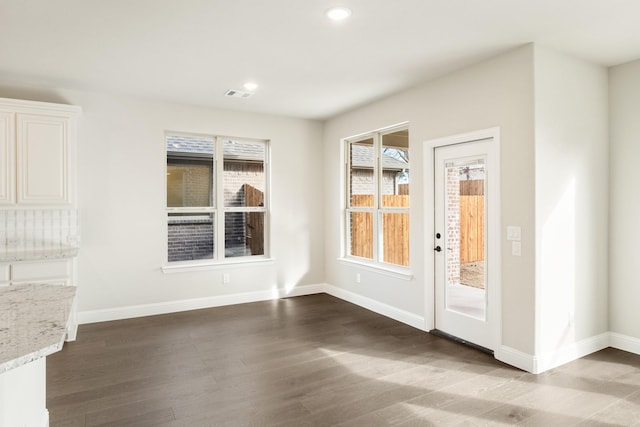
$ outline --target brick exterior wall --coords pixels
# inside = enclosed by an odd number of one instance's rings
[[[195,219],[191,217],[169,217],[168,228],[168,262],[213,258],[214,249],[213,221],[209,219]],[[176,204],[179,199],[184,199],[176,206],[208,206],[210,200],[204,200],[203,194],[207,194],[211,177],[211,169],[200,165],[191,165],[183,167],[175,167],[172,173],[182,173],[182,180],[174,180],[168,179],[168,201],[171,201],[172,193]],[[238,207],[245,206],[245,197],[243,185],[248,184],[264,192],[265,179],[263,163],[243,162],[224,162],[224,202],[226,207]],[[252,255],[246,240],[246,221],[244,213],[226,213],[225,218],[225,253],[227,257]]]
[[[225,215],[225,255],[228,257],[245,256],[252,255],[247,243],[246,236],[246,213],[240,212],[227,212]]]
[[[373,178],[373,171],[370,169],[352,169],[351,174],[351,194],[357,195],[366,194],[373,194],[375,190]],[[396,180],[397,172],[392,170],[385,170],[383,174],[382,188],[383,194],[396,194]]]
[[[243,162],[224,162],[224,198],[225,206],[230,207],[238,207],[245,206],[245,200],[244,193],[242,188],[244,184],[248,184],[264,192],[265,180],[264,169],[263,164],[259,163]]]
[[[191,162],[183,160],[173,164],[169,161],[168,168],[170,175],[167,176],[167,204],[171,207],[179,207],[210,206],[212,172],[212,168],[211,164],[203,164],[203,162]]]
[[[192,260],[209,259],[213,258],[214,244],[213,219],[209,218],[183,217],[170,217],[168,224],[168,262]]]

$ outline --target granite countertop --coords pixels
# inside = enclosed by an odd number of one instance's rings
[[[0,374],[51,354],[58,351],[62,348],[71,307],[76,293],[76,287],[38,284],[25,284],[0,288]]]
[[[72,258],[77,256],[80,248],[71,246],[63,246],[65,247],[60,247],[41,249],[34,249],[14,250],[4,251],[0,252],[0,262],[34,261],[40,260]]]

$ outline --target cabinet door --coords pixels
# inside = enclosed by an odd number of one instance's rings
[[[69,119],[64,117],[30,114],[17,114],[17,133],[18,203],[28,205],[66,205],[71,203],[69,149],[70,151]]]
[[[14,123],[15,117],[13,113],[0,111],[0,205],[9,205],[15,203],[15,142]]]

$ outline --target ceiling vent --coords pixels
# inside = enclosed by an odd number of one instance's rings
[[[228,90],[225,94],[225,96],[237,98],[247,98],[253,95],[253,93],[239,90]]]

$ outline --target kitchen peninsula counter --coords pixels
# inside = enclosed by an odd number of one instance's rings
[[[22,284],[12,286],[0,287],[0,427],[25,426],[41,426],[48,425],[48,412],[46,408],[46,356],[62,349],[68,321],[76,291],[76,287],[38,284]]]
[[[70,311],[76,291],[74,286],[64,286],[28,284],[0,288],[0,374],[60,350],[63,344]]]

